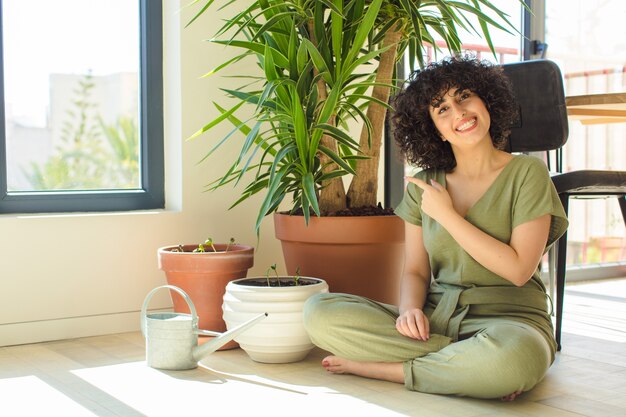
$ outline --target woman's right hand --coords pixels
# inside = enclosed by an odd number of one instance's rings
[[[421,309],[417,308],[413,308],[405,311],[396,319],[396,329],[403,335],[417,340],[426,341],[429,339],[429,323],[428,319]]]

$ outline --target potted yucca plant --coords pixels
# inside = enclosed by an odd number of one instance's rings
[[[390,302],[395,300],[404,242],[402,221],[379,205],[377,199],[379,157],[389,97],[396,87],[395,64],[407,52],[410,63],[424,64],[423,53],[425,43],[436,50],[435,33],[444,39],[450,51],[458,53],[461,49],[460,31],[472,31],[483,35],[493,50],[488,28],[513,28],[504,15],[487,0],[427,0],[418,2],[407,0],[268,0],[217,2],[206,0],[190,23],[220,2],[234,11],[210,41],[240,50],[240,54],[216,66],[211,72],[218,73],[240,60],[256,59],[256,71],[248,74],[230,74],[246,78],[240,89],[223,89],[231,104],[226,107],[214,101],[218,115],[192,136],[200,136],[221,122],[232,123],[233,130],[209,149],[207,158],[226,141],[243,139],[240,153],[226,172],[207,186],[212,190],[243,180],[248,181],[235,205],[260,192],[265,193],[256,220],[257,233],[264,216],[274,212],[277,237],[282,240],[288,274],[294,274],[298,265],[304,275],[324,277],[332,290],[355,293]],[[361,249],[370,244],[376,245],[363,254],[341,253],[343,249]],[[253,116],[243,119],[237,114],[244,105],[254,110]],[[360,136],[356,140],[348,127],[355,122],[360,125]],[[277,213],[287,195],[292,205],[286,213]],[[339,243],[338,247],[327,250],[319,249],[324,243]],[[345,191],[343,179],[347,174],[353,178]],[[483,9],[496,13],[498,22],[485,14]],[[330,236],[317,236],[317,229],[330,231]],[[295,254],[298,249],[313,250],[313,253]]]

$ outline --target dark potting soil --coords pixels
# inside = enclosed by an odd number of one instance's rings
[[[370,206],[354,208],[349,208],[337,211],[321,213],[321,215],[325,217],[342,216],[390,216],[395,214],[393,208],[383,208],[380,203],[376,206]],[[302,215],[304,214],[301,208],[292,213],[290,212],[283,212],[280,214]],[[312,211],[311,215],[315,215]]]
[[[271,287],[286,287],[299,286],[314,285],[320,281],[304,278],[299,278],[296,283],[296,280],[291,277],[280,278],[280,279],[270,277],[269,279]],[[268,280],[265,278],[252,278],[236,283],[239,285],[261,287],[268,287]]]

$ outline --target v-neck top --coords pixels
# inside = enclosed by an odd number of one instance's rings
[[[532,324],[541,327],[545,335],[552,339],[552,326],[548,312],[547,296],[538,269],[523,287],[519,287],[487,269],[472,258],[439,223],[421,211],[421,189],[409,182],[402,201],[395,210],[396,214],[408,222],[422,227],[423,241],[428,254],[433,281],[429,290],[429,303],[436,308],[446,290],[461,292],[453,297],[455,306],[449,305],[446,310],[464,308],[465,312],[458,319],[459,323],[450,324],[451,317],[444,318],[440,331],[454,338],[460,321],[468,313],[492,312],[499,316],[506,315],[510,309],[511,316],[526,319],[525,311],[529,313]],[[541,159],[525,155],[514,155],[485,192],[466,213],[465,219],[484,232],[509,245],[513,228],[546,214],[551,214],[550,230],[544,253],[566,230],[568,221],[546,167]],[[420,172],[414,176],[428,183],[432,179],[445,186],[445,169],[429,169]],[[499,305],[496,309],[483,307],[488,304]],[[469,308],[473,303],[482,307]],[[462,306],[464,297],[467,306]],[[486,288],[478,292],[476,288]],[[473,290],[463,294],[468,288]],[[450,310],[449,315],[456,316]]]

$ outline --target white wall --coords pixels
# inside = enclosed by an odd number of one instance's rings
[[[170,244],[199,242],[209,236],[218,241],[235,237],[239,243],[257,244],[254,226],[257,205],[253,200],[230,211],[226,210],[240,193],[228,187],[212,193],[203,193],[203,185],[228,168],[228,161],[220,157],[198,164],[201,157],[208,148],[212,137],[218,138],[229,130],[226,125],[216,128],[214,135],[207,135],[190,142],[183,140],[216,115],[211,102],[224,96],[217,88],[227,86],[230,81],[216,76],[201,80],[200,76],[223,61],[229,52],[222,47],[206,43],[220,23],[220,14],[214,10],[188,28],[181,29],[192,15],[189,9],[178,10],[187,1],[164,1],[165,41],[165,75],[166,209],[147,212],[96,214],[26,215],[0,215],[0,346],[128,331],[139,330],[139,309],[148,290],[165,283],[164,274],[157,269],[156,248]],[[271,218],[267,218],[263,225],[252,274],[262,274],[272,262],[284,265],[279,242],[274,239]],[[153,299],[151,308],[168,307],[170,301],[165,293]]]

